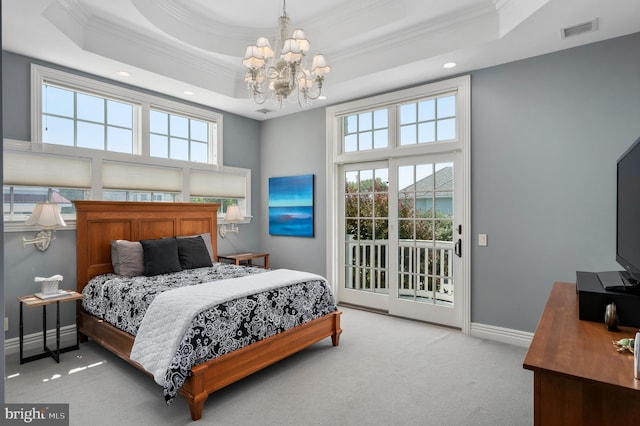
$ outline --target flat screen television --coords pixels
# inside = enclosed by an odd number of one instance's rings
[[[617,209],[616,232],[616,261],[625,269],[620,275],[625,286],[633,286],[637,291],[640,280],[640,138],[638,138],[620,158],[617,163]]]

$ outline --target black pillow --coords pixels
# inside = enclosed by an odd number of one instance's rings
[[[179,260],[178,253],[178,244],[176,238],[164,238],[160,239],[142,240],[140,242],[143,248],[144,258],[144,275],[150,276],[174,272],[178,272],[182,270]]]
[[[212,261],[209,252],[203,239],[200,235],[195,237],[185,238],[177,238],[179,263],[183,269],[190,269],[204,267],[212,267]]]

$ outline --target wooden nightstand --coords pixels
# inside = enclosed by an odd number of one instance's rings
[[[76,344],[64,348],[60,348],[60,303],[76,301],[83,297],[80,293],[73,291],[68,291],[68,295],[50,299],[41,299],[33,295],[22,296],[17,298],[20,304],[19,335],[20,365],[21,364],[51,356],[59,364],[60,354],[66,352],[79,349],[79,335],[76,321]],[[43,324],[42,330],[43,332],[43,352],[32,356],[23,357],[24,325],[23,324],[23,304],[30,308],[35,307],[42,306]],[[47,305],[56,304],[56,346],[55,351],[47,348],[46,311]],[[77,313],[77,304],[76,306],[76,315]]]
[[[258,253],[249,252],[245,253],[227,254],[222,255],[218,255],[218,261],[227,260],[231,261],[236,265],[240,265],[245,264],[248,266],[252,266],[261,267],[267,269],[269,268],[269,253]],[[252,260],[262,258],[263,258],[263,265],[253,265]]]

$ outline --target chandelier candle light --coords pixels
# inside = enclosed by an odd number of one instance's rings
[[[302,106],[308,105],[312,100],[325,98],[323,91],[324,75],[330,72],[331,68],[327,63],[323,54],[313,55],[311,67],[307,67],[304,62],[305,55],[310,49],[310,43],[302,29],[296,29],[290,36],[289,29],[290,19],[286,12],[286,0],[283,3],[283,14],[279,19],[279,34],[276,40],[276,49],[281,48],[280,58],[275,58],[274,52],[269,41],[266,37],[259,37],[255,45],[248,45],[242,62],[248,69],[245,79],[247,83],[250,96],[256,104],[262,104],[269,99],[274,98],[281,108],[283,100],[287,99],[292,92],[297,91],[298,103]]]

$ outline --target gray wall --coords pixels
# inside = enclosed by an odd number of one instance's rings
[[[474,244],[478,233],[488,233],[489,246],[472,248],[472,322],[525,331],[534,331],[554,280],[575,281],[575,271],[620,269],[615,262],[615,161],[640,134],[640,33],[629,36],[530,59],[472,72],[472,228]],[[250,225],[241,225],[240,233],[219,241],[221,251],[260,249],[271,253],[273,268],[294,268],[325,274],[326,216],[324,209],[326,202],[325,109],[314,109],[261,123],[224,113],[225,164],[252,168],[254,222]],[[19,241],[23,235],[31,237],[32,233],[5,233],[5,308],[12,321],[17,321],[17,296],[24,294],[36,274],[48,275],[70,271],[64,278],[68,284],[75,278],[74,231],[59,231],[51,249],[43,254],[32,248],[23,249]],[[315,238],[299,238],[268,236],[268,177],[315,174]],[[28,140],[28,59],[3,51],[5,137]],[[14,327],[5,337],[15,337],[18,330]]]
[[[534,331],[554,281],[575,282],[576,270],[599,271],[620,268],[615,262],[615,161],[640,134],[640,33],[629,36],[530,59],[472,72],[472,227],[473,239],[471,277],[472,294],[471,311],[472,322],[530,332]],[[325,134],[324,109],[307,112],[265,122],[261,132],[263,207],[267,205],[266,180],[273,175],[316,173],[316,204],[320,213],[325,203]],[[325,265],[326,238],[322,232],[306,243],[292,238],[268,237],[268,220],[261,220],[264,249],[272,253],[280,266],[310,265],[306,269],[322,272]],[[477,233],[488,233],[488,247],[477,247]],[[325,214],[316,217],[316,225],[324,226]]]
[[[40,290],[40,284],[34,282],[34,276],[47,277],[55,274],[59,274],[65,277],[59,288],[75,289],[76,281],[75,231],[59,230],[55,233],[55,239],[47,251],[41,252],[32,245],[22,248],[22,237],[31,238],[35,237],[37,230],[26,232],[4,232],[4,273],[5,287],[4,291],[5,303],[5,316],[9,318],[9,330],[5,335],[6,339],[18,336],[19,328],[19,305],[15,298],[23,295],[32,294]],[[41,308],[24,308],[24,317],[25,335],[42,331]],[[60,307],[62,326],[73,324],[75,320],[73,303],[62,303]],[[49,307],[47,316],[49,327],[53,328],[55,324],[55,307]]]
[[[255,251],[260,247],[261,241],[260,229],[261,205],[261,146],[259,142],[260,136],[260,122],[224,112],[223,138],[224,144],[223,159],[225,166],[230,166],[251,169],[251,178],[252,212],[253,218],[249,224],[239,224],[239,234],[228,233],[224,239],[218,237],[218,250],[219,254]]]
[[[270,259],[272,268],[300,269],[322,275],[326,275],[326,215],[325,208],[326,204],[325,115],[324,109],[319,108],[298,113],[288,117],[269,120],[262,122],[261,137],[262,152],[261,161],[262,172],[261,177],[262,200],[260,221],[263,249],[271,254]],[[268,178],[273,177],[303,175],[313,173],[315,182],[314,203],[314,238],[274,236],[269,235],[268,214]]]
[[[63,288],[76,288],[75,244],[76,234],[73,226],[56,231],[56,239],[45,253],[40,252],[32,246],[22,247],[21,237],[33,238],[37,230],[25,232],[14,232],[5,228],[3,246],[5,251],[3,276],[5,280],[4,297],[5,316],[9,318],[9,330],[5,335],[5,339],[17,337],[19,312],[17,297],[34,292],[39,288],[34,282],[34,276],[48,276],[59,274],[64,276]],[[97,77],[5,51],[2,55],[3,63],[3,80],[2,78],[4,117],[4,138],[30,141],[30,63],[36,63],[104,81],[109,81]],[[261,185],[260,180],[260,122],[228,113],[224,113],[223,123],[224,157],[225,165],[252,169],[252,179],[253,215],[259,218]],[[254,250],[260,246],[260,225],[257,219],[248,224],[240,225],[240,235],[228,234],[224,240],[218,236],[218,249],[220,253]],[[41,322],[40,310],[25,310],[25,334],[41,331]],[[61,322],[63,326],[74,323],[73,304],[61,304]],[[167,97],[162,94],[136,89],[142,92]],[[49,315],[51,327],[53,327],[54,315]],[[110,80],[110,83],[132,88]]]
[[[488,233],[489,244],[486,248],[474,247],[472,262],[472,321],[480,323],[533,332],[554,281],[575,282],[576,270],[595,271],[621,269],[615,262],[616,161],[640,134],[640,33],[625,37],[475,72],[472,77],[472,225],[474,233]]]

